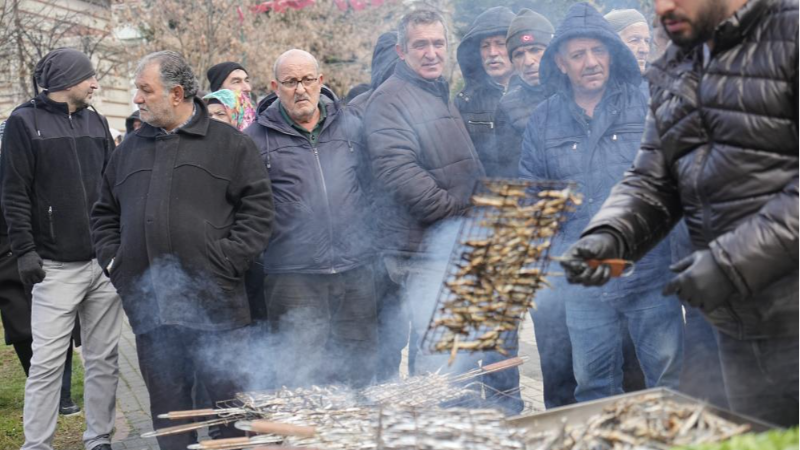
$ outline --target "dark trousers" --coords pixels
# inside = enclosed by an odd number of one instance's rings
[[[726,393],[716,336],[713,328],[706,320],[700,311],[689,306],[685,306],[684,349],[684,358],[680,381],[680,390],[689,395],[709,402],[721,408],[728,409],[729,405]]]
[[[70,345],[66,355],[66,359],[64,371],[62,376],[61,397],[62,400],[71,398],[72,363],[73,355],[73,344],[70,340]],[[13,345],[14,349],[27,377],[30,369],[30,362],[33,354],[31,346],[32,346],[32,339],[27,341],[14,343]]]
[[[543,385],[544,402],[547,409],[576,403],[575,392],[577,384],[573,370],[571,339],[566,325],[566,313],[564,303],[561,299],[554,296],[536,299],[536,309],[530,312],[534,323],[534,330],[541,366]]]
[[[234,399],[236,393],[248,388],[248,373],[257,369],[248,365],[248,346],[250,342],[249,327],[226,331],[207,331],[191,329],[179,326],[161,326],[149,332],[135,336],[140,368],[148,391],[153,425],[156,429],[191,422],[156,418],[159,414],[193,408],[192,390],[196,376],[203,384],[212,402]],[[183,450],[198,440],[194,432],[159,437],[158,442],[161,450]],[[215,438],[240,436],[244,434],[231,426],[210,429],[210,435]]]
[[[373,380],[377,342],[377,318],[374,274],[372,264],[366,265],[337,274],[268,274],[265,279],[265,296],[268,306],[268,317],[275,356],[274,364],[276,380],[279,386],[305,386],[313,384],[343,384],[359,387],[369,384]]]
[[[398,379],[403,350],[409,341],[410,320],[402,302],[401,284],[392,280],[386,268],[382,258],[378,258],[375,267],[378,324],[377,325],[378,347],[376,358],[376,382],[381,383]]]
[[[730,406],[733,411],[785,427],[798,426],[798,337],[739,340],[722,333],[717,333],[724,380]]]

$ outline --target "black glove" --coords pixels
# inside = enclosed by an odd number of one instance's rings
[[[42,281],[45,277],[46,274],[42,267],[43,265],[42,260],[36,251],[31,251],[19,257],[17,261],[18,269],[22,283],[27,286],[31,286]]]
[[[561,266],[564,268],[567,281],[572,284],[582,284],[586,286],[599,286],[605,284],[610,278],[611,271],[609,266],[601,265],[593,269],[586,264],[583,260],[596,259],[602,259],[621,258],[623,251],[621,244],[616,237],[609,233],[599,232],[585,236],[572,245],[562,256]]]
[[[735,287],[716,262],[710,250],[701,250],[696,252],[669,267],[671,271],[679,274],[664,287],[663,292],[665,296],[675,294],[683,301],[708,313],[723,305],[730,296],[736,292]]]

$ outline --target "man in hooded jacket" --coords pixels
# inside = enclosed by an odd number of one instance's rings
[[[497,165],[493,140],[495,124],[495,114],[500,100],[503,96],[514,74],[514,68],[510,61],[506,46],[506,36],[509,26],[514,18],[513,12],[506,7],[493,7],[482,13],[475,19],[459,45],[457,51],[457,58],[466,86],[454,97],[454,102],[462,117],[468,132],[488,176],[496,176],[499,171]]]
[[[15,109],[7,121],[2,144],[2,204],[12,251],[16,256],[21,283],[32,287],[31,329],[33,337],[31,366],[25,390],[24,414],[25,450],[51,450],[56,426],[62,373],[76,316],[80,316],[85,370],[85,404],[87,429],[83,436],[86,449],[110,449],[110,437],[114,424],[115,395],[118,379],[117,346],[122,324],[122,310],[119,296],[98,264],[92,244],[89,217],[92,206],[99,198],[101,177],[114,147],[106,119],[90,108],[94,91],[99,88],[90,59],[78,50],[60,48],[49,53],[36,65],[35,82],[44,92]]]
[[[553,37],[554,27],[547,18],[529,9],[522,9],[512,21],[506,37],[506,47],[510,59],[515,68],[516,75],[512,80],[507,93],[500,100],[496,114],[493,150],[494,160],[483,164],[493,167],[495,176],[512,178],[517,176],[523,136],[529,118],[535,108],[551,94],[549,87],[539,82],[539,69],[542,56]]]
[[[694,252],[670,268],[678,274],[665,286],[665,294],[676,293],[683,301],[701,310],[716,329],[728,400],[733,410],[784,426],[798,424],[798,1],[730,0],[716,1],[685,1],[656,2],[656,10],[673,43],[646,73],[650,81],[651,101],[644,136],[634,164],[584,231],[583,238],[569,249],[568,258],[641,258],[666,236],[681,217],[685,219]],[[572,282],[595,285],[608,281],[606,271],[567,266],[567,272]]]
[[[560,229],[561,239],[554,242],[552,251],[556,254],[563,252],[566,243],[574,241],[608,195],[612,186],[632,163],[643,130],[647,101],[639,89],[641,77],[635,58],[604,18],[590,5],[582,3],[572,6],[544,54],[540,70],[542,82],[551,84],[559,92],[537,107],[530,120],[524,137],[520,173],[524,179],[574,181],[584,198],[583,204]],[[569,286],[564,279],[553,279],[554,289],[540,291],[536,297],[537,307],[533,314],[546,387],[559,380],[548,376],[548,368],[554,366],[544,361],[561,357],[555,350],[564,339],[563,319],[565,313],[576,383],[575,398],[580,402],[622,393],[623,364],[622,327],[625,319],[644,373],[646,385],[677,388],[682,354],[682,320],[679,302],[674,297],[665,299],[661,296],[659,282],[664,280],[670,257],[668,243],[663,243],[651,254],[637,264],[635,272],[591,293]]]

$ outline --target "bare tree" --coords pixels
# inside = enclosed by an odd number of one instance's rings
[[[368,81],[372,49],[377,38],[382,32],[393,30],[406,6],[398,1],[384,3],[380,6],[364,7],[357,11],[349,7],[344,10],[332,1],[303,2],[301,9],[281,8],[281,12],[266,8],[239,9],[240,2],[233,0],[144,0],[125,3],[119,7],[117,18],[120,25],[126,24],[135,28],[141,39],[138,56],[153,51],[168,49],[181,52],[193,66],[202,84],[207,86],[204,74],[210,66],[223,61],[236,61],[245,64],[256,83],[255,89],[263,93],[268,91],[272,73],[272,64],[281,53],[293,47],[308,50],[319,59],[327,79],[326,83],[341,95],[356,83]]]
[[[111,16],[110,8],[106,8],[108,17],[102,27],[97,26],[93,17],[69,8],[66,2],[55,0],[40,2],[25,2],[21,0],[0,0],[0,55],[7,63],[0,68],[0,84],[6,87],[3,93],[17,101],[34,96],[32,78],[36,63],[51,50],[61,47],[71,47],[85,52],[95,63],[99,80],[115,70],[122,59],[124,50],[113,44]]]

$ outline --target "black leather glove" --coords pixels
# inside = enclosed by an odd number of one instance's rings
[[[708,313],[723,305],[730,296],[736,292],[735,287],[716,262],[710,250],[697,251],[680,261],[670,266],[670,270],[679,274],[664,287],[663,292],[665,296],[675,294],[683,301]]]
[[[19,257],[17,261],[19,275],[23,284],[27,286],[31,286],[42,281],[45,278],[46,274],[42,267],[43,263],[41,258],[36,251],[31,251]]]
[[[562,256],[561,266],[564,268],[567,281],[572,284],[581,284],[587,286],[599,286],[605,284],[610,279],[611,271],[609,266],[601,265],[593,269],[582,261],[592,259],[602,259],[621,258],[623,251],[621,244],[616,237],[609,233],[599,232],[585,236],[572,245]]]

